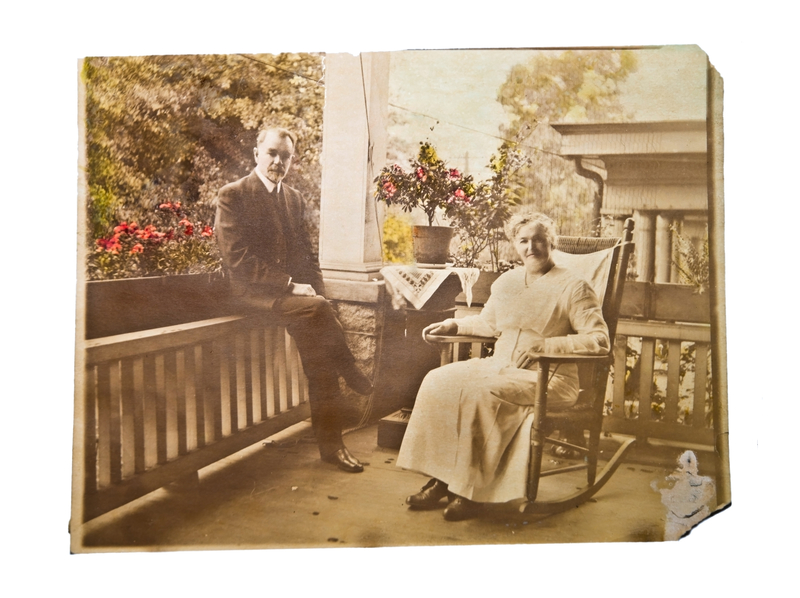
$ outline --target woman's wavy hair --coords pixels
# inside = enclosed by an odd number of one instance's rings
[[[554,221],[546,215],[531,208],[523,208],[514,214],[510,219],[506,226],[506,233],[509,239],[513,242],[519,231],[522,227],[531,224],[540,224],[544,227],[547,237],[550,241],[551,247],[555,247],[557,236],[556,227]]]

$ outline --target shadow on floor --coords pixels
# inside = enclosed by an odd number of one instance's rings
[[[394,466],[397,451],[377,446],[377,425],[358,430],[346,436],[347,445],[367,466],[362,474],[347,474],[319,460],[308,423],[303,423],[265,443],[260,443],[200,472],[200,485],[184,490],[162,489],[85,524],[83,545],[87,551],[273,548],[355,546],[362,547],[424,545],[452,545],[640,541],[662,541],[665,509],[650,482],[661,480],[673,469],[674,460],[663,461],[661,466],[624,463],[607,485],[589,502],[566,513],[545,517],[521,516],[512,504],[495,506],[481,518],[462,522],[445,522],[440,511],[410,511],[404,503],[405,497],[419,490],[427,478]],[[567,491],[581,483],[582,473],[546,479],[543,484],[558,484]]]

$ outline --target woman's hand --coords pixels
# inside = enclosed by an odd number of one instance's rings
[[[540,341],[519,355],[516,361],[516,367],[523,369],[527,369],[532,364],[537,361],[540,354],[543,353],[545,348],[544,341]]]
[[[456,322],[450,321],[443,321],[428,325],[422,332],[423,339],[426,340],[428,335],[446,336],[458,334],[458,326]]]

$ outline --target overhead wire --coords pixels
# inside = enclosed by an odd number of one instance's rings
[[[303,78],[316,84],[317,85],[324,87],[325,85],[321,78],[317,80],[297,72],[286,69],[261,59],[256,58],[248,54],[240,53],[236,55],[258,63],[263,64],[279,71]]]

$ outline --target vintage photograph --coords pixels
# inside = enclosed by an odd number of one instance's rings
[[[722,79],[703,49],[689,45],[600,48],[417,50],[381,52],[118,56],[88,56],[78,64],[80,137],[77,325],[71,545],[73,553],[245,549],[486,545],[675,541],[730,504],[724,275]]]

